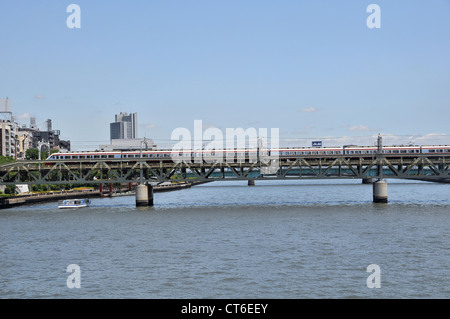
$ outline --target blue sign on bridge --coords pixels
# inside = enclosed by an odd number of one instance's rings
[[[312,147],[321,147],[322,145],[322,141],[312,141]]]

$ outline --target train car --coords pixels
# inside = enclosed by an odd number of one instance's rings
[[[258,149],[228,149],[216,150],[185,150],[177,152],[170,150],[148,150],[142,151],[142,157],[147,160],[164,161],[171,162],[181,158],[197,163],[202,161],[209,162],[219,159],[225,160],[233,158],[240,162],[254,160],[261,154]],[[335,156],[339,155],[364,157],[368,156],[372,157],[376,155],[378,151],[377,146],[365,146],[348,145],[341,147],[300,147],[280,148],[267,150],[264,155],[268,155],[286,159],[301,157],[318,156]],[[47,159],[48,161],[55,160],[73,160],[77,161],[81,160],[102,159],[108,160],[121,159],[139,159],[141,155],[141,151],[85,151],[79,152],[52,153]],[[385,146],[382,150],[383,154],[405,156],[422,153],[431,155],[450,154],[450,145],[427,145],[425,146]]]

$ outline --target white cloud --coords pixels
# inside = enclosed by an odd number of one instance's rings
[[[158,128],[157,124],[151,123],[149,124],[144,124],[144,126],[147,130],[148,129]]]
[[[369,131],[373,131],[374,130],[369,127],[370,126],[364,125],[359,125],[355,126],[349,126],[348,129],[350,131],[365,132]]]
[[[26,112],[27,113],[25,113],[18,115],[15,116],[15,119],[21,120],[30,118],[30,114]]]
[[[307,113],[311,113],[319,111],[318,110],[318,109],[314,107],[309,107],[301,109],[301,112]]]

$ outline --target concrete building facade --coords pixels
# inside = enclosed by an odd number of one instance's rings
[[[136,139],[138,135],[137,134],[137,113],[132,113],[128,114],[128,113],[121,112],[115,115],[115,122],[110,123],[110,140],[121,139]]]

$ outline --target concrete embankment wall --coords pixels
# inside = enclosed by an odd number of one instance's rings
[[[21,205],[37,203],[42,202],[48,202],[61,200],[66,199],[74,198],[103,197],[125,195],[133,195],[135,192],[125,193],[117,193],[109,194],[109,190],[104,190],[103,194],[98,190],[87,190],[85,191],[78,191],[58,192],[38,194],[22,195],[18,196],[4,197],[0,198],[0,209],[4,208],[8,208]],[[163,185],[155,186],[153,189],[154,192],[162,192],[178,190],[189,188],[194,185],[198,185],[206,182],[190,182],[188,183],[178,183],[170,185]]]
[[[77,198],[100,197],[100,191],[80,191],[78,192],[57,192],[41,194],[35,194],[25,195],[6,197],[0,198],[0,208],[7,208],[20,205],[36,203],[62,200],[63,199]]]

